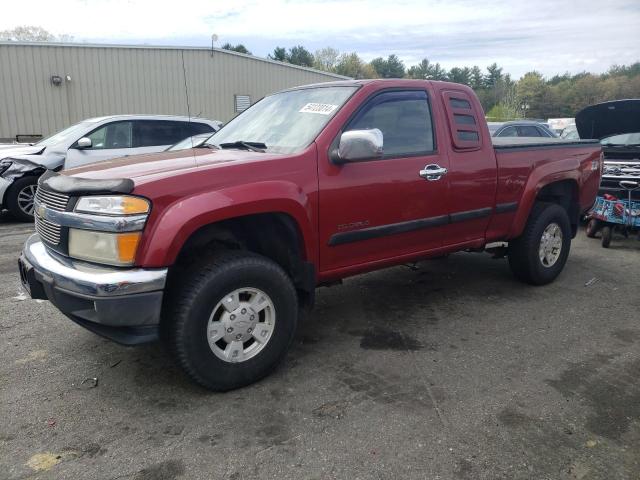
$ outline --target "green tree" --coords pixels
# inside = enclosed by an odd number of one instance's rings
[[[409,68],[407,75],[410,78],[437,80],[447,80],[447,71],[441,67],[439,63],[432,64],[428,59],[424,58],[420,63]]]
[[[340,56],[340,52],[336,49],[331,47],[326,47],[316,51],[314,55],[314,67],[317,69],[332,72],[334,71],[337,64]]]
[[[371,61],[371,65],[377,73],[378,77],[385,78],[403,78],[405,74],[405,68],[404,63],[394,54],[390,54],[387,59],[379,57]]]
[[[275,47],[272,53],[268,55],[268,58],[278,61],[283,62],[287,62],[287,53],[285,48],[283,47]]]
[[[549,87],[540,73],[536,71],[526,73],[517,83],[516,90],[517,97],[521,105],[523,116],[527,116],[533,118],[545,118],[549,110]]]
[[[470,74],[470,85],[474,90],[478,90],[484,87],[484,77],[481,70],[478,66],[472,66]]]
[[[458,67],[454,67],[449,70],[447,77],[449,81],[462,84],[469,85],[471,84],[471,69],[467,67],[460,68]]]
[[[375,70],[370,64],[365,62],[354,52],[342,54],[339,58],[335,68],[335,73],[356,79],[377,78],[377,74]]]
[[[442,81],[447,80],[447,71],[438,63],[434,63],[436,64],[432,64],[429,72],[427,78],[433,80]]]
[[[291,47],[287,55],[287,60],[289,63],[301,66],[312,67],[314,63],[314,58],[312,54],[302,45]]]
[[[414,79],[427,79],[430,71],[431,66],[428,59],[425,58],[418,64],[410,67],[407,72],[407,77]]]
[[[495,87],[499,81],[503,79],[503,73],[502,75],[503,68],[498,66],[495,62],[493,64],[487,67],[487,74],[485,78],[485,86],[489,88]]]
[[[225,43],[221,48],[225,50],[234,51],[240,53],[251,55],[253,54],[242,44],[233,45],[229,43]]]
[[[12,29],[0,31],[0,41],[23,41],[46,42],[60,41],[61,42],[73,42],[73,36],[65,34],[59,35],[57,36],[52,34],[43,28],[38,26],[19,26]]]

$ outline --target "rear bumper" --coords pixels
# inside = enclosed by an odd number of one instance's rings
[[[33,298],[49,300],[63,313],[73,321],[93,332],[122,344],[130,345],[144,343],[157,340],[158,335],[163,293],[168,269],[148,269],[132,268],[126,269],[98,266],[69,259],[48,250],[40,240],[38,235],[34,234],[27,240],[19,261],[20,275],[23,284]]]

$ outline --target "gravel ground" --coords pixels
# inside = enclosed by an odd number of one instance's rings
[[[33,227],[0,219],[0,478],[85,479],[238,479],[261,478],[294,479],[638,479],[640,475],[640,242],[616,238],[608,251],[580,232],[563,275],[551,286],[534,288],[513,281],[505,261],[482,254],[457,254],[444,259],[420,263],[417,268],[397,267],[346,280],[343,286],[319,289],[316,309],[302,325],[285,364],[273,375],[254,386],[224,394],[211,394],[189,383],[157,344],[127,349],[95,336],[72,323],[48,303],[29,299],[20,291],[16,262],[21,246]]]

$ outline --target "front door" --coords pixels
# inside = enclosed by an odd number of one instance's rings
[[[67,152],[64,168],[67,169],[87,164],[131,154],[133,153],[133,121],[116,121],[101,126],[85,136],[92,140],[92,145],[88,148],[78,149],[74,143]]]
[[[443,245],[442,237],[448,218],[446,199],[448,182],[447,175],[428,175],[424,170],[448,169],[448,157],[437,150],[428,94],[424,89],[392,90],[380,92],[369,98],[344,127],[343,131],[377,128],[383,132],[384,154],[382,159],[334,165],[321,153],[319,160],[319,219],[320,267],[323,272],[434,249]]]

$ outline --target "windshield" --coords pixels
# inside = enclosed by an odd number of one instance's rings
[[[84,121],[73,125],[42,140],[41,140],[35,144],[43,147],[50,146],[69,140],[75,141],[79,139],[81,135],[89,129],[95,123],[93,122]]]
[[[266,97],[252,106],[213,135],[206,143],[217,145],[241,142],[266,145],[267,151],[279,153],[294,153],[308,146],[358,87],[352,86],[341,86],[337,87],[319,87],[288,91]]]
[[[633,145],[635,146],[640,145],[640,132],[633,133],[629,133],[610,136],[605,138],[601,140],[602,145]]]
[[[175,144],[167,149],[167,151],[177,151],[197,147],[203,144],[212,134],[208,133],[206,134],[200,134],[189,137]]]

